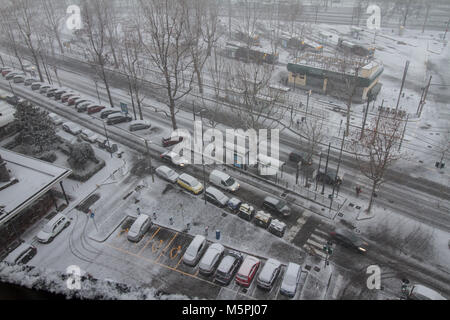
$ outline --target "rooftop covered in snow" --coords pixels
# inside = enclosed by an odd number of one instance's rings
[[[72,170],[56,166],[50,163],[39,160],[13,152],[4,148],[0,148],[0,154],[6,164],[11,180],[17,182],[9,183],[0,183],[0,225],[5,223],[17,215],[51,189],[55,185],[70,175]]]

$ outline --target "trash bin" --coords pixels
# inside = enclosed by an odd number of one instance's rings
[[[220,240],[220,234],[221,236],[220,231],[220,230],[216,230],[216,240]]]

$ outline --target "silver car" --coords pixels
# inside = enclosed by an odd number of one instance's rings
[[[183,263],[189,266],[195,266],[199,260],[206,249],[207,242],[205,237],[201,235],[197,235],[190,244],[186,250],[186,251],[183,256]]]
[[[179,175],[176,171],[166,166],[161,166],[156,169],[156,174],[163,179],[168,181],[172,183],[176,183],[178,179]]]
[[[281,264],[278,260],[274,259],[268,259],[260,273],[258,277],[257,282],[258,287],[262,288],[263,289],[270,290],[272,287],[281,270]]]
[[[64,229],[70,225],[70,221],[65,215],[61,214],[58,214],[50,220],[38,234],[37,236],[37,240],[42,243],[46,243],[50,242]]]
[[[152,221],[151,221],[150,217],[144,214],[140,214],[131,227],[128,232],[128,233],[127,237],[129,241],[135,242],[139,242],[148,230],[152,225]]]
[[[294,297],[297,291],[297,289],[300,279],[301,273],[301,269],[300,265],[293,263],[289,263],[285,272],[282,283],[280,289],[280,293],[286,296],[290,297]]]
[[[219,263],[220,260],[224,253],[225,248],[221,244],[217,243],[213,243],[208,249],[200,261],[199,266],[199,272],[204,275],[210,275],[212,274]]]

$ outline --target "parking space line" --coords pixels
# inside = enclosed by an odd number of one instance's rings
[[[153,239],[160,230],[161,228],[162,227],[158,227],[158,228],[153,234],[142,249],[139,251],[138,255],[140,256],[142,253]]]
[[[162,251],[158,258],[157,258],[156,262],[158,262],[161,257],[167,250],[173,242],[178,235],[179,233],[177,232],[172,238],[168,244]]]
[[[183,258],[182,256],[175,267],[175,269],[177,269],[182,261],[183,259]]]
[[[138,258],[143,259],[153,264],[160,266],[169,270],[174,271],[185,276],[191,277],[203,282],[207,283],[216,287],[223,287],[215,283],[201,278],[183,271],[175,269],[175,268],[169,266],[144,257],[138,255],[129,251],[119,248],[118,248],[107,243],[105,243],[105,245],[113,249],[126,254],[137,257]],[[255,300],[255,298],[242,293],[244,295],[251,299]],[[198,269],[196,273],[197,275],[198,273]]]

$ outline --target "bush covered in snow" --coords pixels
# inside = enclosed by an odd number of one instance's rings
[[[81,290],[72,290],[68,288],[67,281],[70,281],[68,275],[58,271],[46,270],[42,270],[31,266],[9,265],[0,261],[0,281],[17,285],[36,290],[41,290],[56,294],[64,295],[68,299],[103,300],[187,300],[188,298],[182,295],[170,295],[164,294],[153,288],[131,286],[119,283],[109,280],[100,280],[87,276],[81,277]]]

